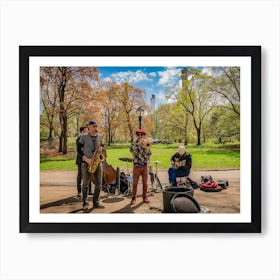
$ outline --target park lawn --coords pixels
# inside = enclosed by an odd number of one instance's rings
[[[224,146],[220,145],[211,146],[205,145],[197,146],[195,145],[188,145],[188,152],[190,152],[192,156],[194,169],[233,168],[240,168],[240,150],[222,149],[217,149]],[[158,144],[152,146],[151,166],[156,166],[154,161],[158,161],[158,168],[166,168],[170,167],[170,158],[177,150],[178,145],[172,144],[170,145]],[[40,166],[41,170],[76,170],[75,158],[67,156],[63,157],[42,157],[40,161]],[[129,163],[119,160],[120,157],[126,157],[131,158],[132,156],[129,150],[129,144],[125,144],[121,145],[117,145],[107,148],[107,162],[113,166],[114,168],[119,167],[121,168],[132,167],[132,163]]]

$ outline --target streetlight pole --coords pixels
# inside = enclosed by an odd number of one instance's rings
[[[141,127],[142,117],[144,113],[144,109],[140,106],[141,107],[138,107],[136,111],[138,116],[139,124],[139,129],[141,129]]]

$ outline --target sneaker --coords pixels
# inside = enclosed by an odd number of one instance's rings
[[[83,209],[84,211],[88,211],[89,208],[87,207],[89,206],[87,202],[86,204],[83,205]]]
[[[95,204],[93,205],[94,207],[95,208],[102,209],[106,208],[104,206],[98,203],[99,204]]]
[[[143,197],[143,202],[146,203],[150,203],[149,199],[147,198],[149,197]]]

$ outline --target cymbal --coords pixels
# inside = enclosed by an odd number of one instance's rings
[[[127,162],[133,162],[133,159],[131,158],[121,157],[117,159],[119,159],[119,160]]]
[[[156,160],[154,161],[151,162],[157,163],[161,161]]]

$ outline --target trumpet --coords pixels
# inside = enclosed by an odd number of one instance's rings
[[[152,145],[151,144],[150,142],[146,141],[144,142],[144,146],[146,149],[150,149]]]

